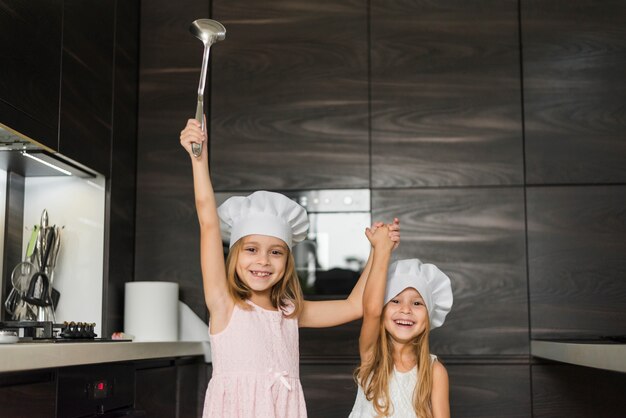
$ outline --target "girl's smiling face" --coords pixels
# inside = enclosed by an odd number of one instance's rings
[[[248,286],[254,293],[269,293],[272,287],[282,279],[285,273],[286,265],[289,251],[287,244],[279,238],[263,235],[249,235],[242,238],[243,242],[241,248],[237,261],[236,272],[240,280]]]
[[[420,294],[416,289],[409,287],[404,290],[389,301],[385,306],[383,314],[383,321],[386,331],[390,334],[394,341],[405,344],[409,342],[425,331],[428,318],[428,312],[424,301]]]

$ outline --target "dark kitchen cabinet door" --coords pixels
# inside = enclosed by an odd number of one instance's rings
[[[33,418],[46,418],[55,417],[56,411],[56,380],[54,374],[49,372],[35,372],[31,373],[12,373],[0,374],[0,416],[3,418],[20,418],[24,417]]]
[[[147,416],[153,418],[171,418],[176,416],[176,401],[177,373],[175,365],[168,365],[170,366],[136,369],[135,408],[139,410],[145,411]]]
[[[112,117],[113,83],[115,11],[115,0],[65,0],[64,5],[63,42],[63,56],[61,80],[61,99],[59,144],[58,151],[65,156],[107,176],[110,172]]]
[[[61,67],[62,18],[63,8],[62,0],[53,0],[42,2],[33,2],[29,0],[13,0],[9,2],[0,2],[0,27],[2,31],[0,38],[0,50],[2,54],[0,69],[0,123],[52,149],[57,149],[57,140],[59,105],[59,82]]]

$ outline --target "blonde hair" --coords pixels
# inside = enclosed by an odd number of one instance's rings
[[[303,295],[299,279],[296,272],[294,259],[291,251],[288,250],[284,276],[272,287],[270,294],[270,299],[273,306],[287,314],[291,309],[291,305],[293,305],[293,311],[284,316],[288,318],[298,317],[303,307]],[[235,302],[243,309],[248,310],[252,308],[245,301],[251,296],[252,290],[237,276],[236,269],[239,255],[243,245],[243,239],[239,239],[230,249],[226,262],[226,274],[229,293]]]
[[[393,343],[392,338],[385,328],[384,323],[384,315],[381,316],[379,336],[370,358],[355,370],[354,375],[356,382],[362,387],[367,400],[371,401],[378,416],[385,417],[393,414],[393,402],[389,394],[389,379],[394,370],[393,351]],[[413,393],[413,408],[417,417],[424,418],[433,418],[431,401],[432,385],[432,367],[429,348],[429,333],[430,327],[427,319],[425,330],[410,342],[417,361],[417,383]]]

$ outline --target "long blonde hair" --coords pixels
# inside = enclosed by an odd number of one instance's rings
[[[354,376],[356,381],[363,389],[367,400],[371,401],[377,414],[383,418],[393,413],[393,402],[389,394],[389,381],[394,369],[393,352],[393,343],[392,338],[385,328],[383,319],[385,315],[381,315],[379,335],[371,356],[355,370]],[[432,368],[429,347],[429,333],[430,327],[427,319],[425,330],[410,342],[417,361],[417,383],[413,395],[413,408],[417,417],[424,418],[433,418],[431,401],[432,385]]]
[[[303,307],[303,295],[299,279],[296,272],[294,259],[291,251],[288,250],[284,276],[271,288],[270,298],[272,305],[285,313],[290,312],[285,316],[289,318],[298,317]],[[245,302],[250,296],[252,292],[250,288],[239,278],[236,272],[236,268],[240,252],[243,245],[243,239],[239,239],[230,249],[229,253],[226,260],[226,273],[229,293],[235,302],[244,309],[251,309],[249,305]],[[293,304],[293,311],[289,312],[291,308]]]

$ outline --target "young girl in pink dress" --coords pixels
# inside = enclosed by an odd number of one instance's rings
[[[362,301],[363,290],[372,262],[371,254],[360,278],[350,295],[345,300],[325,301],[304,301],[291,250],[293,245],[307,237],[308,219],[305,209],[284,195],[263,191],[256,192],[246,197],[233,197],[217,208],[208,169],[206,134],[195,119],[190,119],[180,135],[180,143],[189,153],[193,170],[195,199],[201,234],[201,264],[206,304],[210,313],[210,338],[212,354],[213,372],[206,394],[203,417],[228,418],[291,418],[306,417],[306,408],[299,377],[298,327],[332,327],[360,318],[363,312]],[[220,220],[230,234],[230,251],[225,264],[223,257]],[[394,247],[399,243],[399,224],[397,220],[384,228]],[[204,144],[201,155],[195,158],[190,149],[193,142]],[[377,222],[371,229],[375,230],[383,225]]]

